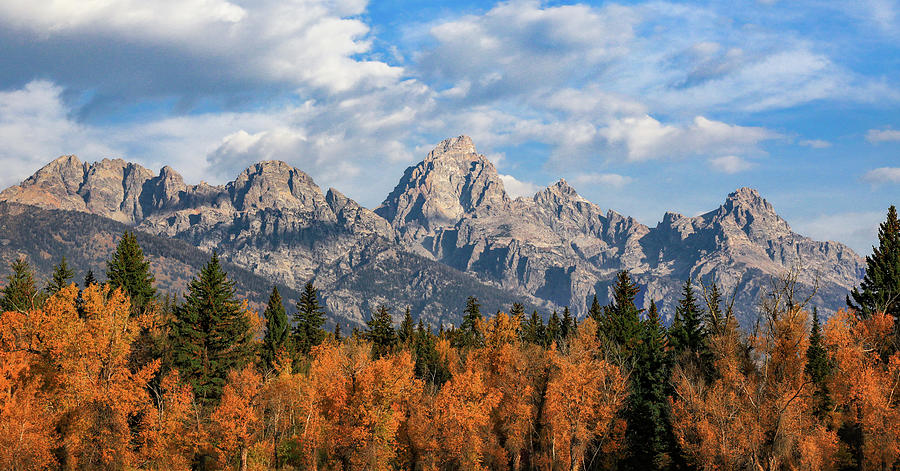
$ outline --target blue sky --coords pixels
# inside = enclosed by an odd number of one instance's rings
[[[900,191],[900,2],[894,0],[694,2],[534,2],[307,0],[189,0],[80,2],[72,0],[0,1],[0,166],[0,187],[16,183],[59,154],[76,154],[85,161],[119,156],[155,169],[171,164],[191,182],[226,182],[254,161],[282,159],[311,174],[323,188],[333,186],[369,207],[376,207],[408,166],[418,162],[440,139],[466,133],[497,166],[512,194],[525,196],[563,177],[593,202],[654,226],[667,209],[691,215],[715,208],[730,191],[742,186],[757,187],[799,233],[844,242],[868,254],[879,222]]]

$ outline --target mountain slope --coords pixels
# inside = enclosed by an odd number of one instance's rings
[[[329,307],[349,319],[360,323],[377,304],[386,303],[400,309],[408,305],[431,321],[456,321],[466,294],[459,287],[489,301],[491,311],[517,299],[546,311],[567,305],[583,315],[594,294],[604,303],[616,272],[627,268],[644,288],[640,302],[649,306],[650,299],[663,300],[663,314],[670,316],[681,285],[687,278],[719,285],[736,296],[736,305],[745,324],[754,321],[757,303],[772,279],[800,266],[799,292],[810,292],[818,282],[818,294],[812,301],[827,311],[842,306],[845,293],[860,280],[864,261],[846,246],[835,242],[816,242],[795,232],[756,191],[745,187],[731,194],[719,208],[694,218],[668,212],[654,228],[585,200],[563,179],[529,198],[510,199],[493,164],[476,150],[470,138],[461,136],[440,142],[421,162],[409,168],[379,208],[370,211],[333,189],[323,192],[308,175],[282,162],[259,162],[225,185],[189,185],[169,166],[156,174],[136,164],[116,159],[87,164],[70,155],[56,159],[23,183],[0,192],[0,200],[85,212],[120,221],[146,233],[178,239],[205,250],[217,249],[225,259],[262,277],[296,288],[311,278],[328,294]]]

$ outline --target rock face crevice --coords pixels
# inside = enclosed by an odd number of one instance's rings
[[[255,163],[226,185],[188,184],[168,165],[156,174],[136,164],[119,159],[86,164],[71,156],[59,157],[20,184],[0,192],[0,201],[85,212],[119,221],[149,233],[181,239],[206,250],[216,249],[228,260],[287,286],[298,286],[312,278],[329,293],[329,307],[361,321],[377,301],[396,305],[398,296],[421,307],[426,318],[435,321],[457,319],[459,307],[432,300],[457,294],[447,280],[479,290],[486,286],[501,300],[501,292],[547,310],[568,305],[583,316],[594,294],[604,303],[616,272],[627,268],[643,288],[641,302],[664,300],[663,313],[670,316],[684,279],[715,282],[735,295],[735,305],[750,323],[761,295],[774,277],[801,266],[800,290],[810,290],[817,282],[819,291],[813,302],[826,310],[841,307],[846,291],[858,283],[864,267],[862,259],[846,246],[835,242],[818,242],[793,232],[788,224],[757,191],[744,187],[730,194],[719,208],[692,218],[669,211],[654,228],[586,200],[563,179],[527,198],[510,199],[494,165],[477,151],[470,137],[462,136],[442,141],[418,164],[407,169],[395,188],[373,212],[334,189],[323,192],[309,175],[281,161]]]

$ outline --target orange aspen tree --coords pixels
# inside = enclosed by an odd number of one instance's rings
[[[196,421],[199,414],[190,385],[180,380],[177,370],[173,370],[162,379],[159,388],[152,391],[152,406],[147,409],[142,419],[140,434],[139,462],[143,468],[157,470],[190,470],[191,458],[197,450],[194,444],[206,442],[206,437],[197,433]]]
[[[0,468],[13,471],[47,469],[57,464],[52,452],[56,442],[56,438],[53,428],[55,414],[41,392],[40,378],[33,375],[31,371],[31,364],[39,359],[27,352],[19,350],[5,342],[8,328],[14,328],[11,324],[12,318],[27,315],[19,313],[7,312],[0,319],[0,329],[4,329],[0,337]]]
[[[568,354],[562,354],[554,348],[550,351],[551,373],[545,397],[544,420],[547,430],[544,448],[549,469],[579,470],[591,467],[591,462],[616,453],[621,446],[624,433],[624,422],[617,417],[627,396],[627,379],[616,366],[602,359],[599,342],[595,336],[596,324],[589,317],[579,326],[576,337],[572,339]]]
[[[676,367],[674,379],[677,398],[673,405],[673,430],[680,446],[690,461],[702,469],[829,469],[834,467],[837,448],[837,434],[817,420],[814,413],[813,386],[805,371],[808,342],[807,313],[792,302],[784,303],[782,298],[772,298],[779,301],[768,308],[762,333],[749,339],[749,349],[742,344],[735,319],[729,317],[720,332],[710,338],[710,347],[715,357],[714,366],[717,378],[707,385],[699,375],[692,375]]]
[[[489,388],[485,382],[482,372],[475,369],[468,369],[457,374],[441,388],[434,400],[431,415],[438,449],[422,450],[424,454],[442,465],[455,467],[460,469],[477,470],[486,469],[483,464],[486,448],[485,437],[489,432],[492,411],[499,403],[501,396],[498,392]]]
[[[219,450],[226,465],[244,471],[248,470],[248,452],[257,439],[262,429],[262,420],[260,416],[259,397],[262,378],[251,365],[239,370],[232,370],[228,376],[228,381],[224,387],[220,403],[210,416],[213,440]],[[272,454],[267,454],[264,458],[268,458]]]
[[[529,365],[518,336],[518,328],[521,322],[520,316],[511,317],[501,311],[493,318],[480,324],[479,328],[485,341],[485,347],[470,352],[469,361],[474,368],[484,372],[487,387],[500,393],[500,400],[492,415],[493,429],[497,442],[492,468],[499,469],[510,467],[514,470],[520,470],[522,463],[522,453],[536,421],[535,414],[534,389],[529,372]]]
[[[835,406],[835,420],[841,425],[858,430],[861,443],[855,443],[859,456],[857,466],[861,469],[892,469],[900,460],[900,410],[897,390],[900,385],[900,353],[890,353],[894,335],[894,320],[892,316],[881,313],[873,313],[868,319],[859,320],[850,313],[838,311],[825,326],[823,340],[831,356],[833,367],[829,387]]]
[[[61,413],[58,426],[61,431],[63,466],[99,469],[120,469],[136,460],[133,443],[137,442],[128,424],[148,407],[150,402],[146,386],[159,367],[157,360],[135,371],[129,370],[128,363],[132,345],[140,330],[140,320],[133,316],[129,300],[121,291],[93,285],[83,290],[80,314],[76,306],[77,288],[71,284],[46,301],[42,310],[32,312],[31,317],[41,349],[48,363],[48,383],[53,385],[53,404]]]

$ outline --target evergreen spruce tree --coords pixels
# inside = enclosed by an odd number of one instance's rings
[[[603,314],[598,325],[598,334],[617,345],[626,352],[630,351],[641,334],[641,326],[640,315],[643,310],[636,307],[635,300],[640,288],[632,281],[627,271],[622,271],[617,275],[617,279],[613,289],[613,299],[611,303],[603,308]]]
[[[304,289],[297,304],[298,313],[295,319],[296,323],[293,330],[293,337],[294,347],[301,353],[305,355],[309,354],[311,348],[320,344],[324,339],[326,334],[323,328],[325,321],[325,315],[324,310],[319,301],[318,292],[311,280],[305,284]]]
[[[174,366],[180,371],[181,377],[191,385],[198,400],[206,406],[214,405],[220,397],[229,371],[244,367],[250,359],[250,345],[252,338],[250,320],[235,297],[233,282],[228,279],[215,252],[199,275],[190,282],[188,294],[183,303],[176,308],[171,330],[171,339]]]
[[[133,232],[126,231],[119,243],[113,256],[107,263],[106,275],[109,285],[113,288],[121,288],[130,298],[134,312],[142,312],[146,307],[156,296],[156,289],[153,285],[155,279],[149,268],[149,263],[145,260],[143,252]]]
[[[689,278],[683,286],[682,296],[676,309],[672,325],[669,331],[669,336],[672,346],[676,353],[687,351],[698,354],[706,350],[707,333],[703,324],[704,313],[700,307],[694,293],[691,280]]]
[[[480,309],[480,305],[476,297],[470,295],[467,300],[463,318],[458,332],[453,337],[456,348],[464,348],[478,346],[484,342],[482,336],[477,326],[483,319]]]
[[[52,295],[69,286],[74,278],[75,274],[69,267],[65,256],[63,256],[59,264],[56,265],[46,288],[45,291],[48,295]]]
[[[731,314],[730,308],[725,312],[723,312],[722,305],[722,295],[716,283],[714,281],[708,288],[704,285],[703,294],[704,302],[706,306],[706,317],[705,321],[707,325],[708,329],[711,333],[719,333],[727,328],[727,321]]]
[[[430,328],[427,330],[421,320],[415,334],[414,350],[415,352],[415,371],[416,377],[425,381],[432,385],[439,387],[445,382],[450,379],[450,372],[448,367],[441,359],[439,354],[436,349],[436,336],[432,333]]]
[[[367,322],[367,330],[365,334],[366,339],[372,342],[372,354],[376,359],[391,353],[397,343],[397,336],[393,326],[393,319],[388,308],[380,305]]]
[[[518,317],[525,318],[525,311],[524,307],[521,303],[515,302],[511,307],[510,312],[510,316],[514,318],[518,316]]]
[[[603,313],[603,309],[600,305],[598,301],[597,295],[595,294],[592,301],[590,308],[589,306],[588,314],[594,321],[598,323],[602,322]]]
[[[341,323],[337,322],[336,321],[335,326],[333,333],[334,338],[337,342],[341,342],[343,338],[342,335],[340,324]]]
[[[868,318],[873,312],[884,312],[891,315],[897,320],[900,315],[900,222],[898,218],[896,209],[893,205],[889,208],[886,220],[880,225],[878,234],[879,246],[873,248],[873,254],[866,257],[866,270],[865,275],[859,287],[853,289],[847,299],[848,306],[854,309],[861,318]]]
[[[556,311],[554,310],[549,319],[545,330],[546,340],[543,344],[548,347],[555,342],[559,343],[562,339],[562,322]]]
[[[546,338],[545,328],[542,317],[541,317],[536,310],[528,317],[521,317],[520,330],[520,337],[525,342],[532,343],[538,345],[544,345]]]
[[[289,348],[290,334],[290,327],[283,302],[277,287],[273,287],[264,315],[266,323],[266,328],[261,347],[260,358],[262,365],[265,369],[272,369],[275,365],[279,353]]]
[[[568,306],[564,307],[561,330],[561,336],[566,339],[575,333],[576,324],[575,320],[571,314]]]
[[[826,381],[831,371],[831,366],[827,352],[822,344],[822,338],[817,308],[814,308],[808,348],[806,354],[807,362],[805,370],[815,389],[813,395],[815,403],[815,414],[822,419],[831,407],[830,393]]]
[[[398,333],[398,339],[401,344],[407,344],[411,343],[414,339],[414,328],[413,321],[411,317],[410,307],[407,307],[404,316],[404,318],[397,333]]]
[[[625,408],[626,426],[626,439],[628,447],[628,469],[667,469],[671,462],[672,432],[670,422],[670,409],[669,404],[672,358],[667,348],[666,333],[658,314],[655,301],[651,301],[647,317],[640,325],[639,340],[632,349],[633,368],[629,377],[631,384],[631,391]]]
[[[89,269],[86,275],[83,283],[83,287],[86,288],[90,286],[95,284],[99,284],[99,283],[96,279],[94,274],[92,270]]]
[[[11,269],[12,273],[8,276],[6,285],[2,291],[2,298],[0,298],[0,311],[11,311],[24,312],[35,307],[40,303],[39,294],[35,285],[34,277],[28,262],[23,258],[19,258],[11,264]]]

